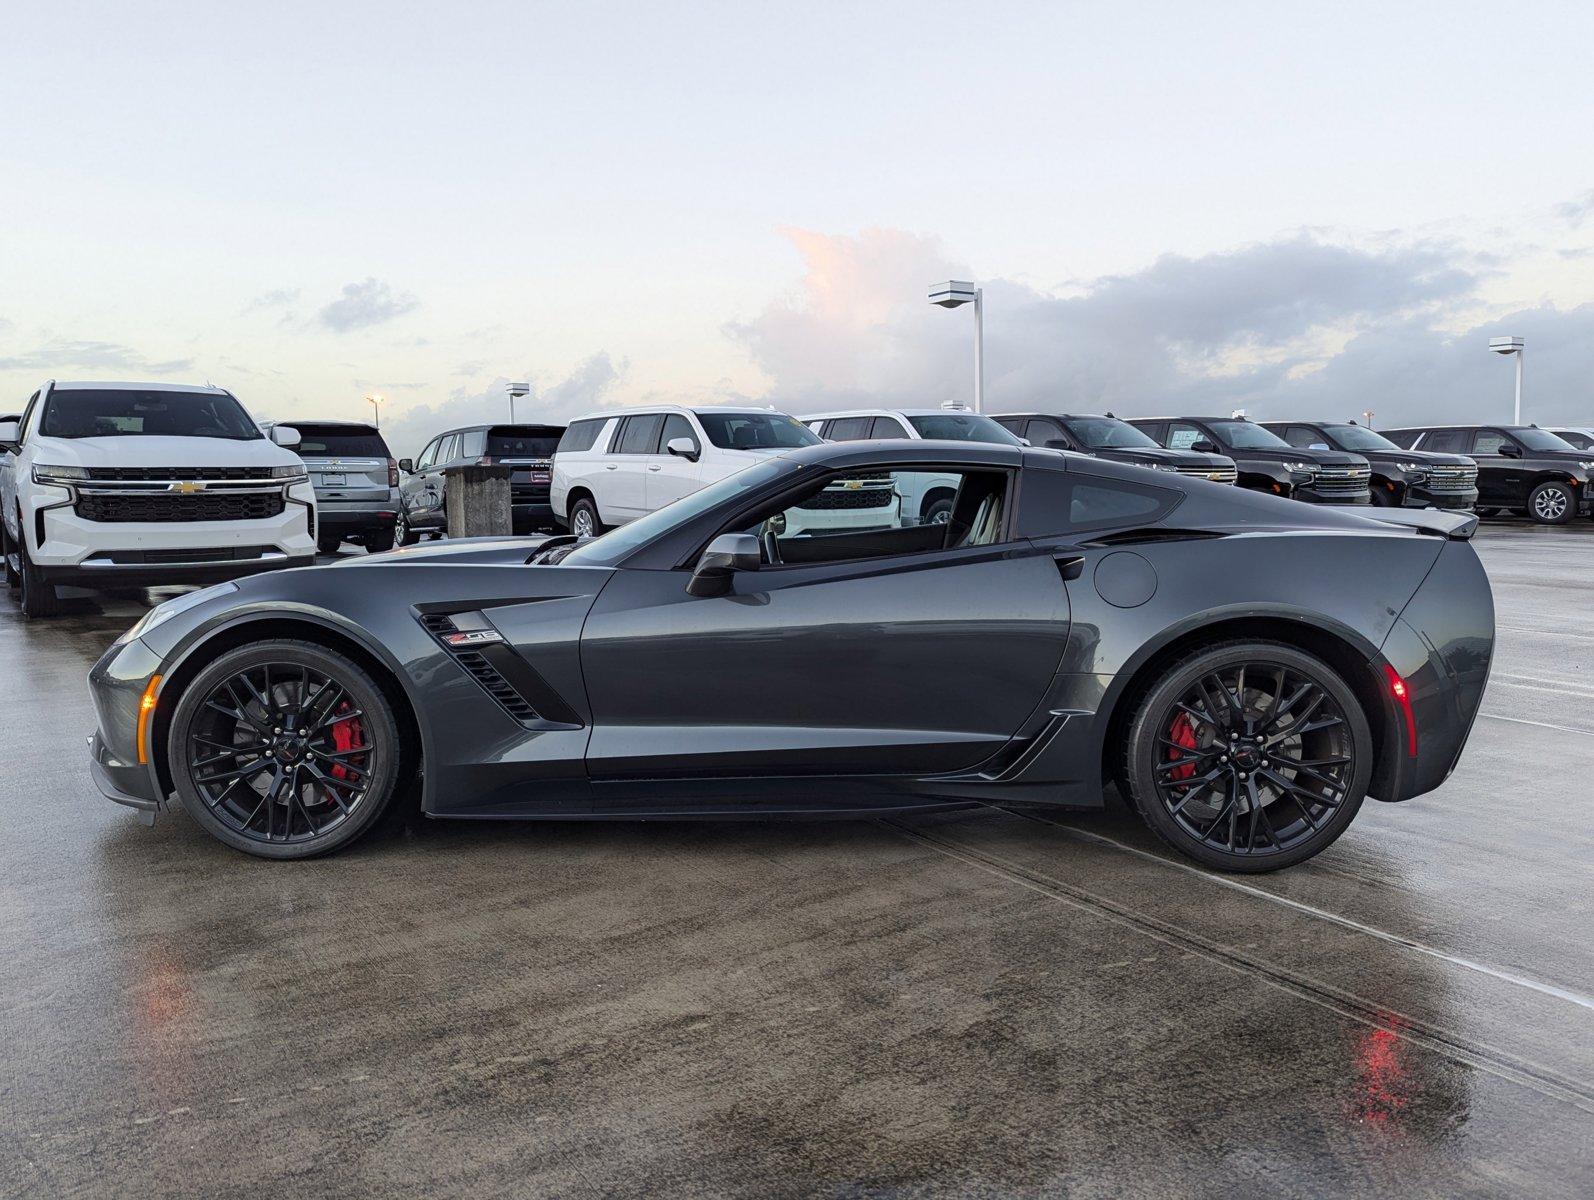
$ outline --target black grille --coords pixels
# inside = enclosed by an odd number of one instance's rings
[[[271,546],[246,546],[238,547],[168,550],[114,551],[104,555],[96,555],[92,560],[108,561],[116,565],[197,563],[257,560],[276,549]]]
[[[251,480],[270,482],[269,472],[263,472],[260,467],[202,468],[184,467],[87,467],[87,479],[97,481],[144,482],[189,481],[228,481]]]
[[[280,492],[235,494],[220,493],[187,495],[159,493],[144,495],[110,495],[80,494],[74,507],[78,516],[88,521],[122,523],[149,522],[191,522],[263,519],[280,515],[284,510],[284,498]]]
[[[850,490],[842,488],[828,488],[803,501],[795,507],[806,510],[852,510],[889,507],[894,493],[891,488],[881,488]]]
[[[534,709],[481,653],[474,651],[455,651],[455,658],[499,704],[512,718],[521,723],[537,722],[539,715]]]

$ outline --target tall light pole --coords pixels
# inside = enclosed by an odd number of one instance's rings
[[[1375,413],[1373,410],[1365,410],[1362,414],[1368,430],[1373,428]]]
[[[385,402],[385,397],[379,394],[367,394],[364,398],[373,407],[373,425],[379,428],[379,406]]]
[[[1524,338],[1520,336],[1503,336],[1490,338],[1489,347],[1492,352],[1506,356],[1515,356],[1515,391],[1514,424],[1521,425],[1521,411],[1523,378]]]
[[[510,424],[515,422],[514,402],[517,398],[527,396],[530,390],[529,384],[523,381],[506,382],[505,389],[509,399]]]
[[[929,299],[932,304],[947,308],[956,308],[968,303],[974,304],[975,328],[975,388],[974,411],[983,413],[983,290],[970,282],[953,280],[934,285],[929,289]]]

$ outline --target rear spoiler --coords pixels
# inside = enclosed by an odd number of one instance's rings
[[[1478,527],[1479,519],[1475,514],[1436,509],[1369,508],[1355,514],[1370,520],[1409,528],[1418,533],[1458,540],[1470,540]]]

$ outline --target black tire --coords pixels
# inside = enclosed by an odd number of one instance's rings
[[[3,521],[0,521],[0,558],[4,564],[3,569],[6,586],[13,591],[20,589],[21,583],[20,572],[13,567],[12,558],[13,549]]]
[[[569,508],[569,524],[571,533],[579,537],[601,535],[606,530],[594,501],[585,496],[578,498]]]
[[[173,714],[166,747],[172,780],[185,809],[204,828],[223,843],[258,857],[282,860],[311,858],[344,848],[376,825],[398,791],[403,747],[392,705],[367,671],[348,657],[315,643],[275,638],[223,653],[184,687]]]
[[[1375,484],[1370,491],[1370,504],[1375,507],[1394,507],[1396,502],[1392,493],[1387,489]]]
[[[404,546],[415,545],[419,537],[409,524],[407,516],[401,505],[395,519],[394,539],[397,544]]]
[[[954,498],[943,496],[926,505],[921,515],[921,523],[928,525],[944,525],[950,521],[954,508]]]
[[[1372,771],[1373,743],[1367,720],[1353,692],[1336,671],[1317,657],[1279,642],[1234,641],[1199,649],[1167,667],[1142,695],[1134,711],[1124,749],[1123,790],[1133,809],[1157,836],[1184,855],[1223,871],[1260,874],[1311,859],[1339,837],[1361,806]]]
[[[55,586],[45,580],[37,567],[30,560],[25,535],[18,540],[15,550],[19,563],[19,606],[24,616],[33,619],[53,617],[61,612],[61,604]]]
[[[324,555],[332,555],[337,553],[342,544],[342,538],[334,535],[322,534],[317,538],[317,550]]]
[[[393,549],[395,542],[395,530],[390,528],[370,532],[365,535],[363,544],[369,553],[381,553]]]
[[[1537,524],[1562,525],[1570,522],[1577,513],[1577,499],[1573,489],[1564,483],[1550,481],[1537,485],[1530,494],[1527,513]]]
[[[1473,513],[1480,518],[1493,518],[1501,516],[1505,514],[1505,510],[1495,507],[1474,506]]]

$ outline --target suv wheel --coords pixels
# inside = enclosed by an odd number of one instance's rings
[[[5,583],[10,590],[17,590],[21,585],[21,576],[15,564],[15,548],[11,546],[3,521],[0,521],[0,556],[3,556]]]
[[[406,546],[414,545],[418,540],[417,536],[408,523],[407,516],[401,506],[395,518],[394,539],[399,545]]]
[[[605,531],[594,502],[586,497],[580,497],[569,509],[569,522],[570,532],[577,537],[596,537]]]
[[[1528,513],[1538,523],[1559,525],[1569,522],[1576,513],[1576,498],[1571,488],[1562,483],[1552,481],[1541,484],[1532,491],[1529,497]]]
[[[45,581],[39,569],[31,563],[24,537],[18,540],[15,550],[19,564],[19,604],[23,615],[29,618],[40,618],[58,615],[61,605],[54,585]]]
[[[342,543],[341,537],[323,534],[317,541],[317,550],[324,555],[332,555],[337,553]]]
[[[303,859],[343,848],[370,829],[388,806],[399,786],[400,735],[391,705],[372,677],[351,659],[314,643],[284,639],[251,644],[223,654],[202,670],[184,690],[175,707],[167,746],[172,779],[187,812],[207,831],[230,846],[267,859]]]
[[[1142,698],[1133,718],[1125,748],[1124,789],[1135,811],[1162,840],[1196,861],[1223,870],[1251,873],[1280,869],[1314,856],[1339,837],[1361,806],[1372,770],[1372,738],[1365,714],[1344,679],[1323,660],[1281,643],[1239,640],[1202,649],[1167,667]]]
[[[396,532],[395,528],[386,528],[369,532],[364,537],[364,545],[368,553],[381,553],[391,550],[395,544]]]

